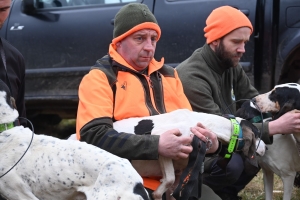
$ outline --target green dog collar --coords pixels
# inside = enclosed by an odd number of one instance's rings
[[[263,121],[263,119],[270,118],[272,117],[271,113],[263,113],[261,117],[261,115],[253,117],[253,118],[249,120],[251,123],[259,123]]]
[[[13,128],[14,126],[13,122],[9,123],[0,124],[0,132],[2,132],[9,129]]]
[[[243,146],[243,143],[242,139],[243,135],[242,130],[240,126],[240,125],[236,119],[234,115],[228,114],[222,115],[227,118],[231,121],[232,125],[232,133],[230,141],[228,145],[227,152],[224,157],[229,159],[234,151],[235,150],[240,150],[242,147],[239,146]]]

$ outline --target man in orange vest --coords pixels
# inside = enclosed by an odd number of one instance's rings
[[[174,159],[180,159],[187,158],[193,147],[185,145],[191,143],[192,137],[177,137],[181,135],[178,129],[170,130],[160,135],[136,135],[127,133],[119,132],[113,129],[113,122],[132,117],[138,117],[156,115],[184,108],[191,110],[190,104],[183,91],[183,87],[175,69],[164,64],[163,58],[159,62],[154,59],[154,55],[157,42],[161,35],[161,31],[156,19],[146,5],[138,3],[131,3],[122,7],[115,17],[112,43],[110,44],[108,55],[98,60],[90,72],[83,78],[79,88],[79,104],[78,108],[76,130],[78,139],[94,145],[118,156],[132,160],[153,160],[158,159],[159,155]],[[212,148],[207,151],[207,153],[214,153],[218,149],[219,144],[215,134],[198,125],[191,128],[192,132],[201,139],[208,137],[212,139]],[[160,183],[159,180],[151,177],[143,177],[145,187],[151,190],[155,190]]]

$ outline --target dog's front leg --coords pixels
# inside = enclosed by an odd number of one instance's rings
[[[292,196],[293,185],[296,175],[296,171],[290,173],[289,174],[281,175],[281,180],[282,178],[284,192],[283,195],[283,200],[290,200]]]
[[[263,179],[265,191],[265,200],[272,200],[273,198],[273,192],[274,176],[274,172],[269,169],[264,169],[262,165],[263,177]]]
[[[6,185],[7,187],[2,188],[2,185],[0,188],[0,192],[5,199],[10,200],[40,200],[31,192],[31,188],[28,187],[21,183],[21,185],[20,186],[17,182],[15,186],[16,187],[14,187],[10,185]]]
[[[161,184],[159,186],[152,194],[154,199],[156,200],[160,200],[162,199],[162,195],[166,192],[168,188],[170,188],[173,184],[175,180],[175,175],[174,168],[173,164],[172,159],[167,158],[162,156],[159,156],[159,162],[162,174]]]

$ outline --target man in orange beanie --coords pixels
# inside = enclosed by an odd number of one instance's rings
[[[252,86],[249,79],[239,63],[240,59],[245,51],[245,45],[253,32],[253,28],[248,18],[238,9],[228,6],[224,6],[214,9],[206,20],[206,26],[204,29],[206,39],[206,44],[201,48],[195,50],[193,54],[176,68],[183,85],[185,93],[189,100],[194,111],[203,112],[221,115],[236,113],[236,106],[235,101],[239,99],[250,99],[259,94],[258,91]],[[205,171],[203,183],[212,188],[221,198],[230,200],[241,199],[238,194],[252,179],[260,169],[256,162],[244,157],[238,152],[234,152],[230,158],[223,158],[226,153],[227,147],[223,145],[222,149],[225,153],[206,159],[205,164]],[[276,134],[280,134],[279,129],[282,133],[287,134],[291,132],[289,128],[293,127],[293,130],[296,130],[292,122],[288,120],[289,115],[295,115],[295,113],[288,113],[274,121],[264,124],[262,134],[263,141],[267,144],[272,144],[272,135]],[[278,124],[286,124],[285,127],[278,128]],[[262,124],[255,124],[260,128]]]

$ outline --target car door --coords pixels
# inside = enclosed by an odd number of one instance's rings
[[[254,27],[255,25],[255,19],[256,1],[244,0],[177,0],[162,0],[156,2],[154,12],[157,17],[158,22],[162,28],[162,34],[161,39],[157,45],[156,56],[159,61],[161,57],[164,57],[167,63],[172,61],[171,65],[176,65],[184,60],[191,55],[193,51],[205,44],[204,32],[203,30],[206,25],[205,21],[208,16],[215,8],[226,5],[229,5],[241,10],[243,12],[248,16]],[[241,63],[246,70],[249,70],[250,66],[253,61],[253,33],[250,41],[246,46],[246,53],[242,58]]]
[[[110,43],[112,39],[113,25],[112,21],[116,13],[125,3],[121,2],[135,2],[136,0],[59,0],[36,0],[34,6],[35,10],[31,13],[21,12],[20,11],[26,1],[19,0],[15,0],[12,12],[14,14],[9,17],[7,29],[7,34],[6,38],[18,49],[19,49],[26,59],[26,63],[27,69],[59,68],[62,67],[87,66],[93,65],[96,60],[106,54]]]
[[[71,115],[66,117],[75,118],[78,101],[78,89],[81,79],[90,69],[95,64],[96,60],[107,54],[109,45],[113,36],[113,24],[114,16],[122,6],[130,2],[141,2],[141,0],[13,0],[11,12],[9,17],[1,31],[1,35],[3,36],[22,53],[25,59],[26,69],[26,75],[25,96],[27,112],[28,117],[33,116],[39,113],[61,113],[58,115]],[[148,1],[148,6],[152,7],[151,2],[153,1]]]

